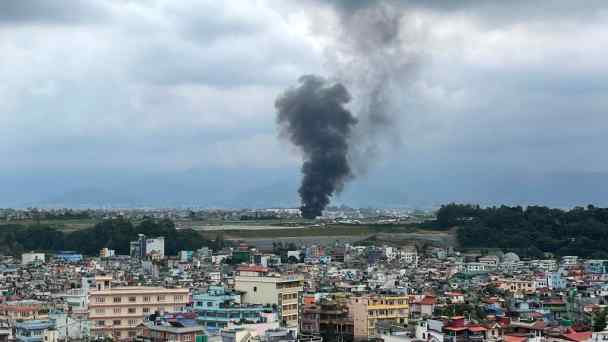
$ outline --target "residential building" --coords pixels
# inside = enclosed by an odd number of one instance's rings
[[[57,342],[58,339],[54,321],[50,320],[29,320],[27,321],[19,322],[15,323],[15,340],[18,342]]]
[[[347,300],[342,298],[336,298],[332,299],[322,299],[317,303],[304,305],[302,312],[300,332],[304,334],[315,335],[321,336],[324,341],[342,341],[344,342],[353,341],[354,327],[353,319],[349,315]]]
[[[354,325],[353,330],[354,340],[358,341],[376,337],[376,323],[380,321],[390,321],[396,325],[403,326],[407,325],[409,312],[408,297],[404,295],[367,295],[360,297],[353,297],[348,300],[349,316],[353,319]]]
[[[300,297],[303,291],[303,276],[298,274],[286,274],[272,273],[266,268],[258,266],[248,266],[246,267],[241,267],[237,270],[238,274],[234,277],[234,286],[235,290],[242,291],[243,295],[242,299],[243,303],[256,304],[268,304],[276,306],[279,319],[284,326],[291,327],[298,327],[300,304]]]
[[[23,265],[26,265],[35,262],[40,262],[44,263],[45,261],[45,254],[43,253],[39,253],[31,252],[29,253],[23,253],[21,256],[21,261]]]
[[[158,312],[176,312],[183,311],[189,300],[189,290],[180,288],[171,289],[160,287],[143,287],[139,286],[121,287],[111,287],[111,277],[96,277],[94,290],[89,292],[89,318],[92,323],[91,330],[92,336],[112,336],[118,339],[134,338],[137,334],[137,326],[143,322],[145,316]]]
[[[67,262],[79,262],[83,260],[83,258],[82,254],[72,251],[61,251],[54,255],[55,259],[60,261]]]
[[[162,259],[165,255],[165,244],[164,237],[150,238],[146,238],[145,234],[139,234],[137,240],[130,242],[130,255],[137,258],[142,259],[152,256],[156,256]]]
[[[533,279],[504,278],[498,281],[498,287],[503,290],[509,291],[513,293],[521,293],[519,294],[528,293],[533,293],[535,290],[535,283]]]
[[[107,248],[102,248],[100,251],[99,256],[102,258],[106,258],[115,256],[115,250]]]
[[[211,286],[206,293],[193,294],[193,310],[198,314],[198,321],[208,328],[222,328],[226,327],[231,323],[257,323],[266,321],[261,312],[268,311],[272,311],[272,307],[265,307],[260,304],[241,304],[241,293],[226,289],[221,286]]]
[[[8,322],[12,324],[18,321],[31,320],[48,320],[49,307],[48,303],[36,300],[23,300],[19,301],[8,301],[0,305],[0,319]]]
[[[154,321],[144,321],[139,327],[141,332],[138,338],[139,341],[146,342],[163,342],[167,341],[192,342],[207,342],[208,337],[203,326],[197,324],[193,317],[184,317],[172,315],[154,317]]]

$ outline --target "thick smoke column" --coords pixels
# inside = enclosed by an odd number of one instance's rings
[[[329,204],[331,196],[342,189],[344,182],[352,176],[351,168],[348,161],[349,147],[348,143],[352,129],[357,121],[344,106],[352,98],[346,88],[341,83],[332,83],[322,77],[310,75],[300,77],[298,86],[290,88],[276,100],[275,105],[278,112],[277,121],[280,127],[281,135],[287,138],[302,151],[304,161],[302,168],[303,177],[299,192],[302,202],[301,212],[304,218],[313,218],[321,215],[324,208]]]
[[[410,28],[411,20],[407,20],[407,6],[396,0],[318,0],[313,2],[307,1],[302,3],[313,4],[313,8],[330,9],[335,15],[336,25],[314,25],[325,38],[328,67],[333,70],[331,77],[338,81],[331,83],[323,78],[315,76],[301,77],[299,86],[287,90],[275,103],[279,113],[278,122],[281,127],[281,133],[302,150],[304,158],[302,169],[304,176],[299,191],[302,202],[302,216],[309,218],[318,216],[329,202],[334,193],[341,190],[345,182],[357,175],[365,173],[368,165],[381,151],[384,145],[395,146],[400,144],[403,131],[399,126],[400,117],[408,111],[397,99],[401,102],[407,97],[406,88],[412,84],[419,59],[417,45],[419,38],[417,31]],[[353,106],[356,117],[343,107],[351,100],[346,84],[354,96]]]

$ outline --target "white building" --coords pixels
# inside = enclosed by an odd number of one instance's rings
[[[146,239],[146,255],[149,255],[155,252],[158,253],[161,258],[164,258],[165,254],[165,242],[164,237],[159,237],[155,238],[152,238]]]
[[[45,254],[43,253],[37,253],[32,252],[28,253],[23,253],[21,257],[23,266],[37,261],[41,262],[45,262]]]
[[[401,250],[401,258],[407,263],[411,265],[417,266],[418,262],[418,255],[417,250],[415,246],[408,246]]]

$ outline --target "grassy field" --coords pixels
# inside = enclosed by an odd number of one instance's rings
[[[230,238],[234,239],[243,238],[262,238],[285,237],[303,237],[326,236],[366,236],[371,234],[384,233],[408,233],[423,232],[415,227],[377,225],[379,226],[359,225],[330,225],[323,227],[313,227],[293,229],[251,230],[242,229],[236,230],[222,230],[221,232],[225,238]],[[215,238],[220,231],[201,231],[201,234],[209,238]],[[427,232],[431,234],[434,232]]]
[[[223,221],[216,223],[201,221],[176,221],[177,228],[194,228],[204,237],[208,239],[214,239],[220,234],[226,239],[234,240],[245,239],[303,238],[344,237],[348,237],[365,239],[371,236],[394,236],[401,234],[426,235],[430,237],[450,234],[445,232],[423,229],[411,224],[392,225],[388,224],[333,224],[322,226],[314,226],[315,221],[299,220],[258,220],[256,221]],[[39,224],[51,226],[64,232],[70,232],[91,227],[101,220],[91,219],[56,219],[54,220],[40,220]],[[16,224],[25,226],[38,223],[31,220],[5,222],[9,224]],[[212,229],[226,225],[226,229],[218,230]],[[232,230],[232,225],[239,228]]]

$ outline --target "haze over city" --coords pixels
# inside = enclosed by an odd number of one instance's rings
[[[278,134],[275,99],[304,75],[315,74],[345,84],[353,98],[345,107],[361,121],[369,77],[386,76],[390,85],[382,89],[391,124],[374,132],[373,154],[352,166],[356,177],[347,181],[343,193],[333,198],[333,204],[388,207],[433,207],[450,201],[489,204],[543,204],[563,207],[606,203],[608,161],[601,150],[605,146],[607,70],[604,47],[608,41],[607,7],[604,1],[483,1],[386,1],[380,15],[390,14],[397,31],[386,46],[368,30],[384,18],[372,16],[369,23],[352,14],[371,4],[364,1],[57,1],[30,0],[0,2],[0,77],[0,153],[0,206],[183,206],[238,207],[299,206],[301,152]]]

